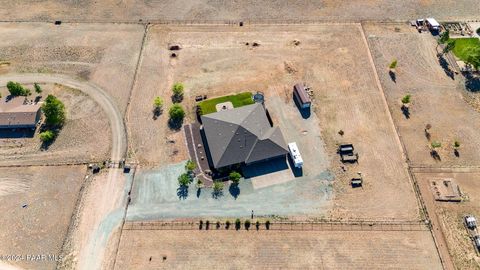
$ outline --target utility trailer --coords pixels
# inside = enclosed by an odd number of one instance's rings
[[[355,163],[353,162],[358,162],[358,153],[355,152],[353,144],[343,144],[339,146],[338,153],[339,153],[341,157],[341,161],[345,163],[346,162],[350,162]]]

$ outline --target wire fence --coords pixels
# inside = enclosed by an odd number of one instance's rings
[[[251,222],[248,227],[244,221],[239,224],[216,221],[215,222],[209,221],[181,222],[150,221],[152,222],[126,222],[123,229],[128,230],[233,230],[250,230],[254,231],[261,230],[284,231],[428,231],[429,227],[427,223],[421,221],[403,222],[381,222],[377,221],[373,222],[271,222],[268,224],[265,222]]]

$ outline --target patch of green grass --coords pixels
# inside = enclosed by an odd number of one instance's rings
[[[467,60],[468,51],[472,48],[476,47],[480,48],[480,40],[477,38],[458,38],[454,39],[449,39],[455,42],[455,46],[453,50],[453,52],[460,60],[465,61]]]
[[[254,103],[251,92],[243,92],[236,95],[231,95],[210,99],[203,101],[198,104],[201,109],[201,114],[203,115],[216,112],[216,108],[215,107],[217,104],[229,101],[232,102],[234,108],[241,107],[247,105],[253,104]]]

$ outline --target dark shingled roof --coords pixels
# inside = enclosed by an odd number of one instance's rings
[[[247,164],[254,162],[287,154],[288,149],[281,131],[278,127],[271,127],[267,118],[265,110],[262,105],[258,103],[241,107],[235,109],[222,111],[205,115],[201,117],[205,134],[214,168],[219,168],[243,162]]]

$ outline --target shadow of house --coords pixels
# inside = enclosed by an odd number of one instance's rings
[[[273,173],[280,171],[289,169],[287,162],[287,158],[283,157],[273,158],[268,160],[256,163],[249,165],[243,165],[241,169],[242,173],[245,178],[252,178]]]
[[[465,78],[465,87],[468,91],[473,92],[479,92],[480,90],[480,75],[476,75],[471,72],[464,72],[463,74]]]

